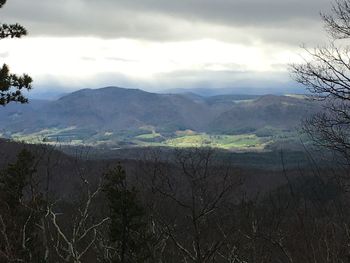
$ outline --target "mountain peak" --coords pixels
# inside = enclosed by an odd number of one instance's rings
[[[89,88],[81,89],[65,95],[58,100],[64,100],[70,98],[76,98],[80,96],[84,96],[105,95],[114,95],[135,94],[147,94],[148,92],[139,89],[135,89],[125,88],[114,86],[108,86],[100,88],[94,89]]]
[[[115,86],[105,86],[107,87],[96,88],[98,89],[93,89],[91,90],[98,91],[116,91],[120,90],[125,91],[140,91],[145,92],[145,91],[138,89],[127,88]]]

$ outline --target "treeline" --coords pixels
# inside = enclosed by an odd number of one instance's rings
[[[104,163],[108,168],[95,167],[101,162],[84,161],[78,158],[69,158],[49,148],[42,147],[41,151],[22,150],[15,160],[4,166],[0,174],[0,262],[194,262],[348,262],[350,257],[349,240],[349,209],[347,188],[344,171],[330,169],[324,170],[301,168],[293,171],[281,169],[279,175],[281,182],[270,188],[260,188],[249,192],[245,176],[228,162],[218,158],[212,149],[175,150],[172,162],[166,162],[160,151],[151,151],[140,161],[133,163]],[[56,171],[69,166],[64,177]],[[257,184],[269,176],[266,170],[266,177],[262,175]],[[280,164],[283,168],[283,157]]]

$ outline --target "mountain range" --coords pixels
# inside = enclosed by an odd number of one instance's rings
[[[188,130],[211,134],[234,134],[253,133],[267,128],[271,128],[286,131],[294,130],[300,124],[300,120],[320,110],[319,104],[308,100],[303,96],[286,96],[266,95],[262,96],[250,95],[222,95],[205,97],[193,93],[175,94],[162,94],[146,92],[141,90],[112,87],[107,87],[99,89],[84,89],[66,95],[54,101],[32,100],[27,104],[23,105],[17,104],[11,104],[1,109],[0,114],[0,128],[4,137],[16,134],[30,134],[51,129],[62,130],[66,129],[83,131],[88,136],[96,134],[131,132],[147,129],[151,129],[153,133],[172,133]]]

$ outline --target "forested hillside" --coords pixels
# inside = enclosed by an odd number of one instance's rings
[[[176,146],[189,147],[205,145],[215,148],[246,150],[263,150],[266,146],[278,142],[284,138],[295,139],[297,135],[297,129],[301,121],[319,110],[320,106],[318,102],[308,100],[305,96],[276,96],[272,95],[258,96],[251,96],[225,95],[210,97],[203,97],[192,94],[159,94],[113,87],[94,90],[81,90],[65,96],[55,101],[38,101],[34,100],[28,105],[9,105],[0,112],[0,127],[3,137],[27,142],[44,143],[59,143],[97,146],[104,145],[110,148],[117,147],[139,146],[172,147]]]

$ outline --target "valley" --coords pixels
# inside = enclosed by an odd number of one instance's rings
[[[32,101],[26,105],[10,105],[0,112],[0,125],[1,137],[25,143],[73,146],[89,146],[100,148],[118,149],[123,148],[156,147],[183,148],[208,147],[237,152],[248,151],[258,152],[271,150],[283,144],[292,144],[300,140],[301,133],[297,130],[302,120],[319,110],[319,105],[306,99],[305,96],[292,95],[284,96],[267,95],[263,96],[243,95],[221,95],[209,97],[200,96],[192,93],[180,94],[159,94],[114,87],[92,90],[82,90],[69,94],[54,101]]]
[[[65,129],[48,129],[30,134],[13,133],[9,138],[19,142],[34,144],[40,144],[72,146],[81,146],[104,147],[116,148],[145,147],[177,147],[181,148],[206,147],[236,151],[243,151],[247,150],[258,151],[264,150],[266,146],[273,142],[273,137],[259,137],[254,134],[229,135],[215,134],[197,133],[193,131],[177,131],[173,134],[162,135],[161,133],[147,133],[138,135],[124,134],[115,134],[112,132],[99,133],[91,135],[91,133],[82,131],[73,127]]]

